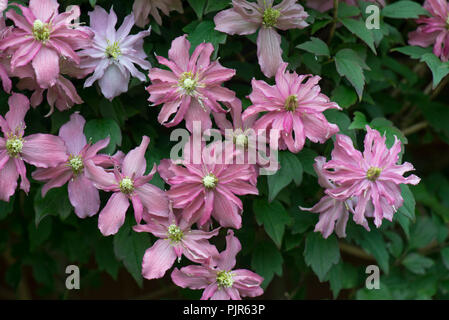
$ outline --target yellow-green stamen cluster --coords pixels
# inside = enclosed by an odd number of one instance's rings
[[[280,16],[280,11],[272,8],[266,8],[263,14],[263,25],[265,28],[269,28],[275,26],[277,23],[277,21]]]
[[[291,95],[289,96],[288,96],[285,102],[284,106],[285,110],[294,112],[298,106],[298,99],[296,95]]]
[[[111,44],[108,39],[108,45],[105,52],[107,57],[116,60],[121,56],[121,50],[119,46],[119,43],[116,41]]]
[[[218,180],[216,176],[213,174],[211,173],[203,177],[202,181],[204,186],[208,189],[214,189],[216,186],[218,182]]]
[[[241,148],[246,148],[248,145],[248,136],[243,133],[239,133],[239,134],[234,135],[234,144],[237,146]]]
[[[229,271],[223,271],[218,271],[216,281],[220,289],[221,288],[231,288],[234,282],[233,278],[233,274]]]
[[[6,150],[9,156],[15,158],[22,152],[23,146],[23,140],[22,138],[15,135],[11,135],[6,141]]]
[[[35,39],[35,40],[40,41],[44,43],[48,41],[50,38],[50,26],[48,23],[44,23],[40,20],[38,19],[34,21],[33,26],[32,32]]]
[[[168,227],[168,239],[169,239],[171,243],[175,244],[181,241],[183,237],[183,233],[182,231],[177,225],[173,224]]]
[[[192,73],[193,72],[186,72],[182,73],[179,79],[179,86],[183,89],[186,94],[191,95],[194,93],[198,85],[197,81]]]
[[[120,191],[125,194],[131,194],[134,190],[134,184],[132,180],[130,178],[126,177],[122,179],[119,184]]]
[[[70,155],[69,157],[68,164],[69,166],[72,170],[75,175],[81,174],[84,168],[84,164],[81,156],[76,156]]]
[[[376,181],[379,177],[382,171],[383,170],[377,167],[372,167],[368,169],[366,176],[368,180],[372,181]]]

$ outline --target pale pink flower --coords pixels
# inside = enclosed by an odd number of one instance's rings
[[[84,87],[90,87],[97,79],[103,95],[108,99],[111,100],[122,93],[127,92],[131,75],[141,81],[147,81],[146,76],[135,67],[135,64],[146,70],[150,69],[151,65],[146,59],[147,57],[143,49],[143,39],[150,34],[150,30],[140,32],[134,35],[129,34],[134,24],[134,14],[126,16],[120,28],[116,30],[117,17],[112,7],[109,14],[103,8],[96,6],[93,12],[89,12],[90,22],[90,28],[95,34],[92,46],[80,52],[82,68],[92,68],[94,71],[93,75],[86,80]]]
[[[199,164],[192,163],[195,161],[183,161],[181,166],[170,160],[162,160],[158,168],[160,175],[171,187],[167,194],[172,201],[174,208],[183,209],[182,215],[186,220],[195,221],[201,226],[205,225],[213,217],[223,227],[230,227],[238,229],[241,227],[241,214],[243,210],[242,201],[235,195],[258,194],[258,190],[254,184],[255,169],[253,165],[245,164],[229,164],[234,156],[232,152],[226,153],[221,142],[217,142],[203,147],[201,151],[195,151],[201,153]],[[231,159],[224,158],[224,154]]]
[[[262,117],[257,120],[253,127],[255,130],[266,129],[274,129],[279,131],[279,149],[287,149],[294,153],[298,153],[303,148],[306,138],[316,143],[323,143],[340,130],[337,125],[329,123],[323,113],[326,109],[342,109],[335,103],[330,101],[328,97],[320,92],[321,90],[318,84],[320,76],[302,75],[298,76],[296,72],[290,72],[286,71],[287,63],[282,63],[276,75],[276,83],[273,87],[263,81],[253,79],[252,82],[253,91],[249,96],[253,104],[244,111],[243,120],[262,112],[266,112]]]
[[[232,0],[233,8],[225,10],[217,14],[214,19],[216,30],[232,35],[236,34],[241,35],[247,35],[255,33],[259,30],[257,41],[257,52],[259,64],[264,75],[268,77],[274,76],[279,67],[282,62],[281,36],[277,33],[276,29],[285,30],[296,28],[301,30],[309,25],[304,21],[308,16],[303,7],[295,0],[284,0],[279,4],[273,6],[273,0],[257,0],[257,2],[249,2],[245,0]]]
[[[328,238],[333,233],[334,229],[338,237],[342,238],[346,236],[346,227],[349,216],[349,213],[354,213],[354,207],[356,203],[352,198],[344,200],[335,199],[328,195],[324,195],[320,200],[320,201],[311,208],[300,207],[301,210],[314,212],[315,213],[319,213],[319,221],[315,227],[315,232],[321,232],[324,238]],[[318,182],[324,189],[333,189],[337,187],[330,181],[326,171],[322,168],[326,161],[326,157],[319,157],[315,158],[314,168],[318,178]],[[366,221],[362,225],[368,230],[370,230]]]
[[[183,10],[181,0],[135,0],[133,6],[133,13],[135,17],[136,21],[136,25],[143,28],[150,22],[149,15],[153,16],[158,25],[162,25],[162,19],[160,15],[159,10],[168,16],[170,11],[174,10],[180,13],[183,13]]]
[[[11,91],[12,87],[12,83],[9,77],[8,70],[7,72],[10,61],[7,57],[7,52],[3,51],[0,50],[0,80],[2,81],[2,85],[5,92],[9,93]],[[7,37],[11,30],[11,28],[7,27],[6,28],[5,20],[2,15],[1,17],[0,15],[0,42],[6,37]],[[0,9],[0,13],[1,15],[1,11]]]
[[[8,4],[8,0],[0,0],[0,14],[7,8]]]
[[[73,62],[66,59],[61,59],[60,64],[60,73],[54,84],[46,88],[41,88],[38,83],[32,67],[29,65],[22,67],[16,68],[13,76],[21,78],[16,87],[21,90],[29,90],[33,91],[30,101],[33,109],[42,104],[44,92],[47,91],[46,97],[50,108],[47,116],[51,115],[54,111],[55,106],[60,111],[69,110],[74,104],[81,104],[84,102],[78,94],[74,85],[65,75],[73,78],[82,79],[92,71],[89,69],[82,69]]]
[[[394,145],[389,149],[385,145],[386,137],[381,136],[379,132],[367,126],[367,133],[365,137],[363,154],[354,148],[352,141],[349,137],[342,135],[337,135],[332,154],[332,159],[322,167],[327,170],[326,175],[336,184],[336,188],[326,190],[327,194],[336,199],[345,200],[355,196],[357,200],[354,212],[354,221],[362,225],[366,223],[366,213],[371,211],[368,205],[373,204],[374,223],[378,228],[381,224],[383,219],[392,220],[394,212],[403,205],[403,199],[401,193],[400,184],[418,184],[421,179],[414,175],[403,177],[405,172],[414,170],[412,164],[406,162],[401,165],[397,164],[402,143],[395,137]]]
[[[30,0],[29,8],[21,5],[16,5],[22,10],[22,16],[18,14],[13,10],[7,11],[6,17],[14,21],[15,27],[7,37],[0,42],[0,50],[4,50],[8,49],[12,51],[11,68],[12,73],[17,68],[31,63],[35,73],[38,84],[42,89],[55,84],[59,75],[59,63],[61,57],[67,58],[79,65],[80,59],[76,51],[89,44],[92,35],[86,27],[83,27],[71,22],[80,16],[80,10],[78,6],[72,6],[70,11],[58,14],[58,9],[59,5],[56,0]]]
[[[147,224],[134,226],[134,231],[139,232],[148,232],[159,238],[151,248],[147,249],[144,255],[142,265],[142,274],[145,279],[154,279],[163,277],[166,271],[172,267],[176,259],[180,260],[183,255],[192,262],[203,263],[209,258],[213,256],[217,256],[218,252],[215,246],[210,244],[208,240],[212,237],[218,235],[219,228],[209,232],[198,230],[191,230],[192,223],[187,221],[181,216],[176,217],[171,209],[167,218],[157,218],[152,217],[147,218]]]
[[[192,132],[193,121],[201,121],[202,129],[211,129],[210,112],[225,112],[217,101],[230,102],[236,97],[234,92],[220,85],[235,76],[235,70],[225,68],[217,61],[210,62],[210,57],[214,49],[212,43],[202,43],[196,47],[192,55],[189,54],[190,44],[185,35],[173,40],[168,56],[170,60],[160,56],[156,57],[159,63],[169,67],[172,72],[157,68],[152,68],[149,74],[152,84],[146,88],[150,95],[149,101],[156,105],[164,104],[158,116],[158,120],[163,126],[170,127],[175,126],[185,119],[187,128]],[[173,114],[177,114],[171,119]]]
[[[103,235],[107,236],[117,233],[118,229],[123,225],[130,200],[132,202],[136,222],[140,223],[145,209],[149,213],[160,217],[164,217],[168,215],[168,199],[164,192],[155,186],[148,183],[152,178],[157,169],[155,165],[149,174],[145,176],[146,164],[145,153],[150,140],[147,136],[144,136],[140,146],[132,150],[125,156],[121,168],[116,167],[113,172],[107,171],[101,167],[96,165],[92,160],[86,161],[85,167],[88,178],[93,182],[95,187],[102,190],[113,193],[106,205],[99,214],[98,226]]]
[[[334,7],[333,6],[334,1],[332,0],[307,0],[306,2],[306,6],[319,11],[324,12]],[[365,0],[368,2],[372,2],[376,4],[376,5],[385,6],[385,0]],[[354,6],[358,6],[357,0],[345,0],[341,1],[344,2],[350,5]]]
[[[89,217],[94,215],[98,212],[100,205],[100,197],[98,191],[87,177],[85,173],[85,163],[90,160],[96,165],[114,165],[113,157],[105,155],[98,155],[97,153],[109,144],[109,137],[94,144],[88,143],[83,132],[85,120],[81,115],[75,113],[70,116],[70,121],[63,125],[59,131],[59,135],[64,141],[67,148],[65,161],[54,167],[48,168],[40,168],[33,172],[32,176],[35,180],[48,182],[42,187],[42,196],[43,198],[50,189],[60,187],[68,182],[68,193],[70,202],[74,208],[78,217],[83,218]]]
[[[433,44],[433,51],[436,56],[440,57],[442,61],[449,61],[449,3],[445,0],[425,0],[424,7],[431,15],[431,17],[422,17],[416,20],[419,25],[416,31],[409,33],[409,44],[423,47],[427,47]]]
[[[236,255],[241,249],[240,241],[235,237],[233,232],[230,229],[226,238],[226,249],[217,257],[212,257],[209,264],[187,266],[180,269],[175,268],[171,275],[173,282],[177,285],[183,288],[188,288],[196,290],[200,289],[204,289],[201,300],[230,300],[241,300],[241,297],[255,297],[263,294],[263,290],[260,286],[263,281],[262,277],[251,271],[244,269],[234,269],[236,262]]]
[[[7,201],[15,192],[17,185],[17,181],[20,175],[21,179],[20,188],[26,192],[30,190],[30,184],[26,176],[26,171],[25,162],[37,167],[47,168],[55,166],[66,160],[65,145],[63,140],[59,137],[47,134],[35,134],[24,137],[25,125],[24,119],[26,114],[30,107],[28,98],[21,94],[13,93],[8,101],[10,109],[6,114],[4,118],[0,115],[0,127],[4,137],[0,139],[0,200]]]

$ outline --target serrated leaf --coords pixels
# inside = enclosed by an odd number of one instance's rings
[[[303,169],[302,165],[297,156],[289,152],[281,151],[279,154],[280,169],[274,175],[270,175],[267,177],[269,192],[269,202],[273,201],[281,190],[287,186],[288,186],[293,180],[298,187],[301,184],[303,176]]]
[[[285,226],[290,223],[291,219],[288,213],[279,201],[274,201],[271,203],[269,203],[265,200],[260,199],[256,199],[253,205],[253,209],[255,214],[256,220],[259,225],[263,225],[267,233],[277,246],[279,248],[281,247],[285,229]]]
[[[190,5],[195,12],[199,20],[200,19],[201,19],[203,15],[203,13],[207,0],[187,0]]]
[[[343,49],[338,51],[335,57],[335,62],[338,73],[342,76],[346,77],[355,89],[359,97],[359,100],[361,100],[365,83],[365,79],[363,69],[369,70],[369,68],[363,60],[358,56],[356,52],[350,49]]]
[[[330,54],[328,46],[325,42],[320,39],[315,37],[310,37],[311,40],[301,44],[296,47],[297,48],[305,50],[318,56],[325,56],[329,58]]]
[[[442,62],[435,54],[431,53],[427,53],[423,55],[422,56],[420,60],[420,61],[424,62],[427,64],[431,71],[433,76],[433,84],[432,86],[434,90],[436,87],[444,77],[448,74],[449,74],[449,62]]]
[[[196,26],[189,34],[188,38],[191,44],[191,50],[193,50],[200,44],[204,42],[209,42],[214,46],[214,50],[213,59],[217,57],[219,46],[219,44],[222,44],[226,42],[227,36],[226,34],[215,30],[215,25],[213,21],[203,21]]]
[[[365,128],[368,123],[366,117],[364,114],[358,111],[354,112],[354,118],[350,126],[349,125],[349,129],[365,129]]]
[[[325,279],[324,278],[333,265],[338,263],[340,260],[340,252],[338,243],[337,239],[333,235],[325,240],[320,233],[312,233],[307,236],[305,244],[304,256],[306,264],[311,267],[314,272],[318,277],[321,282]]]
[[[402,184],[400,186],[401,190],[401,194],[404,200],[403,204],[399,209],[400,213],[401,212],[408,217],[413,221],[415,221],[415,208],[416,202],[413,194],[410,189],[408,185]]]
[[[417,18],[421,15],[429,15],[428,11],[423,8],[419,3],[412,1],[399,1],[388,5],[383,8],[381,13],[384,17],[400,19],[404,19]]]
[[[434,265],[434,261],[433,260],[419,254],[415,253],[411,253],[405,257],[402,262],[403,265],[410,271],[416,274],[425,274],[426,270]]]
[[[348,108],[353,105],[357,102],[357,95],[355,91],[351,88],[344,85],[338,85],[332,92],[332,96],[331,100],[336,102],[340,107],[344,109]]]
[[[424,48],[416,46],[403,46],[405,47],[400,47],[392,49],[391,51],[393,52],[397,51],[407,55],[414,59],[420,59],[424,54],[428,53],[432,53],[432,48]]]
[[[115,151],[116,147],[121,145],[122,139],[121,131],[119,126],[115,120],[108,118],[110,119],[97,119],[89,120],[86,124],[84,130],[85,135],[88,141],[90,141],[93,143],[97,142],[110,136],[110,142],[108,146],[102,152],[111,155]]]
[[[376,50],[374,44],[374,40],[372,31],[367,28],[364,22],[350,18],[343,18],[338,20],[352,33],[354,34],[363,41],[367,44],[374,54],[376,54]]]

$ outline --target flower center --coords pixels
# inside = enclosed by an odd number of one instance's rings
[[[121,57],[121,51],[119,45],[120,44],[116,41],[111,44],[109,40],[107,41],[108,45],[105,52],[107,57],[112,59],[117,60],[120,55]]]
[[[71,168],[74,174],[76,175],[81,174],[84,168],[84,164],[81,156],[76,156],[70,155],[69,157],[68,164]]]
[[[248,145],[248,136],[242,133],[241,133],[234,136],[234,144],[239,147],[244,148],[246,148]]]
[[[284,106],[285,110],[294,112],[298,106],[298,99],[296,95],[290,95],[286,100]]]
[[[272,8],[266,8],[263,14],[263,25],[265,28],[269,28],[275,26],[279,17],[280,17],[280,11]]]
[[[35,39],[35,40],[40,41],[44,43],[48,41],[50,37],[50,26],[48,23],[44,23],[40,20],[38,19],[34,21],[33,26],[32,32]]]
[[[218,182],[218,180],[216,176],[213,174],[211,173],[203,177],[202,181],[204,186],[208,189],[212,189],[215,188]]]
[[[224,288],[222,287],[228,288],[232,287],[232,286],[234,282],[233,278],[233,274],[229,271],[226,271],[222,270],[224,271],[219,271],[217,274],[216,282],[220,288]]]
[[[382,171],[382,169],[377,167],[372,167],[368,169],[366,176],[368,180],[372,181],[376,181],[379,177]]]
[[[194,76],[191,72],[186,72],[182,73],[179,79],[179,86],[184,90],[186,94],[191,95],[193,94],[198,84],[197,81]]]
[[[122,179],[119,184],[120,191],[125,194],[131,194],[134,190],[134,184],[132,180],[130,178],[126,177]]]
[[[181,241],[183,237],[183,233],[182,231],[177,225],[173,224],[168,227],[168,238],[170,239],[171,243],[175,243],[175,244]]]
[[[6,144],[6,149],[9,156],[14,158],[18,156],[21,152],[23,148],[23,140],[22,138],[15,135],[14,135],[7,139]]]

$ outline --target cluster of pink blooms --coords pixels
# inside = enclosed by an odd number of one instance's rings
[[[326,109],[342,109],[321,92],[319,76],[301,75],[287,69],[288,65],[282,61],[281,39],[276,29],[306,28],[308,15],[296,0],[285,0],[274,6],[272,0],[233,0],[231,9],[222,11],[215,17],[216,29],[226,33],[244,35],[259,32],[257,53],[262,72],[268,77],[276,76],[274,86],[260,80],[252,79],[251,105],[243,112],[242,104],[233,91],[222,85],[237,73],[210,59],[214,50],[212,43],[200,43],[190,55],[190,43],[185,34],[173,40],[168,57],[156,56],[158,62],[169,69],[152,68],[143,49],[143,39],[151,34],[149,29],[130,36],[134,24],[144,28],[149,22],[149,14],[161,25],[160,11],[167,15],[173,10],[182,12],[181,0],[135,0],[132,14],[125,17],[121,26],[116,30],[117,17],[112,7],[109,13],[97,5],[90,14],[90,27],[82,26],[77,21],[81,11],[76,5],[59,14],[57,0],[30,0],[29,7],[17,5],[23,15],[9,9],[5,16],[14,24],[9,28],[0,17],[0,77],[4,90],[9,93],[12,89],[11,77],[18,77],[17,89],[33,91],[30,100],[22,94],[13,93],[9,99],[10,108],[4,117],[0,116],[0,200],[9,201],[16,191],[20,176],[20,189],[28,193],[31,185],[27,179],[25,162],[38,168],[32,173],[33,179],[44,182],[42,196],[52,189],[68,184],[68,197],[78,218],[91,217],[99,212],[98,227],[103,236],[115,235],[124,223],[128,208],[132,205],[136,224],[133,231],[150,233],[159,239],[145,253],[142,264],[142,275],[148,279],[162,278],[182,256],[196,264],[172,271],[171,277],[174,283],[183,288],[204,289],[202,299],[237,299],[262,295],[263,278],[249,270],[235,269],[237,255],[242,246],[231,229],[227,231],[225,250],[220,253],[209,240],[219,234],[221,228],[241,229],[242,224],[243,204],[239,196],[258,195],[257,180],[262,163],[249,161],[249,145],[263,132],[273,133],[275,138],[265,142],[273,150],[287,150],[296,154],[302,150],[307,139],[315,143],[323,143],[339,132],[338,126],[328,122],[323,113]],[[97,81],[103,95],[110,100],[127,91],[131,76],[145,82],[147,78],[135,65],[147,71],[151,83],[147,88],[149,100],[155,107],[162,106],[158,118],[159,123],[167,127],[177,126],[182,120],[192,135],[183,150],[183,158],[178,161],[164,159],[148,173],[145,155],[151,139],[144,135],[140,145],[126,154],[119,151],[113,156],[100,153],[109,143],[109,137],[93,144],[84,136],[85,119],[78,113],[73,113],[69,121],[60,128],[58,136],[43,134],[25,135],[25,117],[30,106],[36,107],[42,103],[44,92],[50,106],[62,111],[83,102],[68,77],[82,79],[91,74],[84,84],[87,88]],[[317,157],[315,167],[319,182],[327,194],[313,207],[307,210],[321,214],[316,228],[326,239],[335,229],[338,236],[343,237],[349,216],[353,213],[354,221],[369,230],[367,217],[373,217],[378,228],[384,218],[390,220],[403,202],[400,184],[419,184],[419,178],[413,175],[404,178],[404,173],[414,169],[410,163],[398,164],[401,143],[398,139],[389,150],[379,132],[367,127],[364,153],[355,149],[349,136],[337,135],[331,161]],[[213,121],[225,136],[225,140],[207,144],[201,141],[199,153],[194,141],[195,126],[199,125],[203,131],[213,128]],[[157,171],[170,188],[166,192],[149,183]],[[328,10],[332,1],[315,1],[309,5],[319,10]],[[100,190],[111,194],[105,206],[101,209]],[[443,8],[443,1],[429,1],[434,13]],[[7,1],[0,1],[0,12],[6,8]],[[243,155],[245,161],[236,163],[236,159]]]

